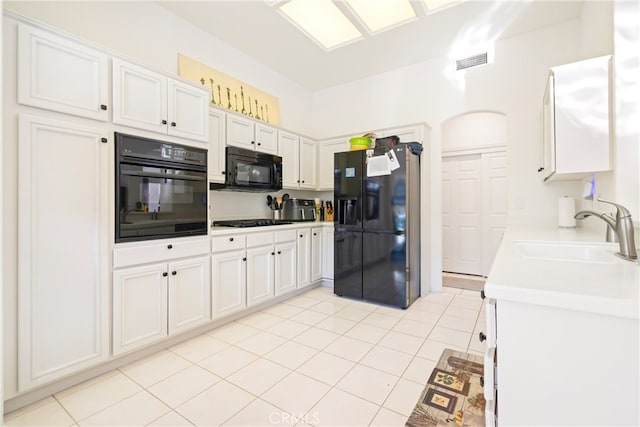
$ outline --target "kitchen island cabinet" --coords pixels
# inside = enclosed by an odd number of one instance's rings
[[[147,242],[118,245],[114,250],[113,295],[113,354],[118,355],[149,345],[170,335],[176,334],[209,322],[211,317],[210,268],[208,240],[204,238],[184,238],[152,243]]]
[[[601,235],[587,235],[581,230],[566,230],[535,228],[518,230],[512,227],[507,230],[485,287],[485,294],[489,302],[486,309],[485,387],[495,386],[497,393],[492,389],[485,389],[488,416],[496,415],[497,425],[639,425],[639,413],[635,409],[640,398],[640,373],[639,356],[640,338],[639,293],[640,269],[637,263],[622,260],[613,254],[619,249],[617,244],[601,243]],[[577,257],[585,246],[593,260],[586,262]],[[546,251],[538,254],[526,251],[527,247],[551,247]]]

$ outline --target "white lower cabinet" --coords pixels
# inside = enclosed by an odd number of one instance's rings
[[[245,249],[242,249],[219,253],[215,253],[211,258],[212,262],[212,296],[213,318],[219,318],[236,312],[242,310],[246,307],[246,261],[247,261]]]
[[[322,232],[322,253],[323,251],[322,260],[322,279],[333,280],[334,278],[334,232],[333,223],[332,225],[323,227]]]
[[[310,277],[311,282],[316,282],[321,280],[323,276],[323,227],[313,227],[311,230],[311,252],[310,254],[311,258],[310,262],[311,266]]]
[[[303,288],[311,283],[311,233],[309,228],[296,229],[297,239],[297,288]]]
[[[247,248],[247,306],[252,306],[265,301],[274,297],[275,267],[275,251],[273,243],[261,246]]]
[[[275,266],[274,264],[275,278],[275,295],[281,295],[294,290],[297,288],[297,265],[296,230],[289,229],[275,232],[274,235]]]
[[[117,355],[152,343],[167,336],[168,326],[167,298],[168,278],[167,265],[163,263],[139,267],[135,267],[114,271],[113,276],[113,354]]]
[[[113,354],[118,355],[153,343],[168,336],[209,322],[211,318],[210,261],[208,254],[208,240],[202,239],[170,240],[146,244],[125,244],[114,249],[113,296]],[[187,257],[180,257],[186,254],[192,255]]]

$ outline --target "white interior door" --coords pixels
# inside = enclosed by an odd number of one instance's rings
[[[507,191],[506,168],[506,152],[495,152],[482,154],[482,175],[483,179],[482,200],[483,240],[483,265],[482,270],[484,276],[488,276],[503,235],[506,226],[507,212]]]
[[[482,275],[482,202],[481,194],[482,184],[482,169],[481,154],[450,157],[444,159],[443,163],[448,163],[447,178],[443,177],[443,195],[446,194],[447,202],[447,216],[445,224],[443,207],[443,227],[447,224],[448,230],[442,234],[444,239],[446,234],[448,245],[446,266],[443,259],[443,270],[448,271],[478,275]]]
[[[506,152],[490,152],[456,156],[444,157],[442,165],[442,198],[443,256],[443,270],[449,272],[487,276],[493,262],[505,228],[507,208],[506,197]]]

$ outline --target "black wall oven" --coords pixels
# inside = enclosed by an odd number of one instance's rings
[[[116,169],[115,178],[116,231],[115,242],[121,242],[147,240],[183,236],[206,235],[208,230],[207,225],[207,154],[206,150],[115,132]]]

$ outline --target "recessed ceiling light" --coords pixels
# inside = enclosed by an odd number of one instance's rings
[[[346,0],[346,2],[361,19],[371,32],[375,32],[398,24],[406,22],[416,17],[416,14],[411,4],[408,0]]]
[[[280,6],[279,10],[304,32],[323,47],[328,50],[358,39],[363,36],[358,30],[342,13],[331,0],[293,0]]]
[[[423,1],[426,6],[428,11],[431,12],[437,9],[440,9],[451,5],[460,1],[462,0],[423,0]]]

